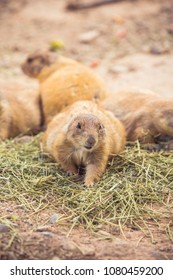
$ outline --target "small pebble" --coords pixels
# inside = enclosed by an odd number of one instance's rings
[[[166,53],[170,52],[169,51],[169,49],[160,47],[154,47],[156,46],[152,47],[151,47],[149,51],[150,51],[151,54],[156,55],[160,55]]]
[[[9,231],[10,229],[7,225],[3,224],[0,223],[0,233],[4,233]]]
[[[62,259],[58,256],[54,256],[51,260],[60,260]]]
[[[83,43],[89,43],[95,39],[99,36],[99,32],[95,30],[91,30],[93,31],[84,32],[86,33],[81,33],[79,36],[79,41]]]
[[[93,68],[97,68],[98,67],[100,63],[99,60],[94,60],[90,63],[90,67]]]
[[[121,39],[127,36],[127,29],[123,28],[121,29],[119,29],[116,33],[116,38]]]
[[[60,216],[60,215],[55,213],[55,214],[52,215],[50,219],[50,223],[55,224],[59,218]]]
[[[40,232],[40,234],[45,236],[52,237],[53,237],[53,233],[46,231],[42,231],[44,232]]]
[[[110,233],[103,230],[99,230],[98,232],[99,234],[111,237],[112,235]]]
[[[110,68],[111,72],[118,73],[118,74],[121,73],[127,73],[129,71],[128,67],[127,67],[123,65],[119,65],[121,64],[117,65],[116,65],[112,67],[111,66],[111,70]]]
[[[48,231],[49,229],[49,227],[47,226],[40,226],[36,228],[36,231],[39,232],[44,232],[45,230]]]
[[[95,254],[95,247],[93,246],[86,246],[82,248],[82,252],[84,256],[94,256]]]
[[[158,49],[160,48],[155,47],[151,47],[150,52],[152,54],[156,55],[160,55],[161,54],[161,50]]]

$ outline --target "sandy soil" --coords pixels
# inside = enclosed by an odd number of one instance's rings
[[[169,0],[150,0],[123,1],[119,3],[71,13],[64,8],[67,1],[45,0],[17,0],[15,1],[0,1],[0,36],[1,40],[0,49],[0,82],[10,82],[17,81],[38,87],[37,82],[28,78],[21,72],[20,65],[28,54],[37,49],[48,49],[52,40],[59,40],[63,41],[65,48],[59,53],[77,59],[90,66],[103,77],[112,92],[123,87],[131,86],[148,88],[155,91],[164,96],[173,98],[173,54],[172,50],[173,40],[173,22],[172,18],[173,8],[173,1]],[[173,259],[173,246],[165,232],[165,226],[168,221],[163,221],[160,228],[149,225],[153,237],[147,237],[140,231],[130,228],[124,228],[124,235],[118,230],[102,229],[95,234],[83,228],[76,228],[70,231],[70,227],[51,224],[50,219],[53,212],[46,209],[38,213],[30,213],[20,205],[4,202],[0,203],[0,214],[10,220],[14,216],[20,216],[20,219],[15,221],[17,231],[13,234],[14,239],[10,241],[11,233],[7,232],[0,233],[0,259]]]

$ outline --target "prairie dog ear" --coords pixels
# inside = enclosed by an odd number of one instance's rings
[[[58,58],[58,57],[57,53],[48,51],[43,54],[46,65],[49,65],[55,62]]]

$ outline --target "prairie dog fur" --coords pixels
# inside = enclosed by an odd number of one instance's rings
[[[116,94],[104,100],[101,104],[104,108],[113,112],[116,117],[121,120],[125,127],[127,132],[127,141],[133,141],[138,140],[143,143],[155,143],[159,137],[166,138],[166,137],[173,138],[173,100],[164,98],[154,92],[148,90],[142,89],[140,90],[136,89],[130,89],[116,92]]]
[[[38,90],[34,89],[28,89],[23,85],[16,83],[9,84],[5,83],[0,83],[0,120],[1,124],[0,129],[0,139],[3,140],[14,137],[20,134],[35,133],[40,130],[41,121],[40,98]]]
[[[113,154],[117,154],[123,150],[125,143],[125,129],[119,120],[114,117],[112,113],[98,107],[99,106],[91,101],[78,101],[67,107],[62,112],[55,116],[48,126],[43,139],[46,148],[55,159],[68,174],[78,174],[79,168],[84,167],[86,171],[85,178],[85,186],[89,187],[99,180],[99,179],[104,172],[109,158]]]
[[[90,68],[72,59],[61,56],[57,57],[54,53],[48,52],[44,52],[42,53],[37,53],[29,56],[23,64],[22,68],[25,74],[38,79],[40,83],[40,92],[42,100],[45,123],[48,124],[51,119],[65,107],[71,104],[76,101],[83,100],[89,100],[93,101],[97,103],[102,100],[108,96],[108,92],[101,78],[96,75]]]

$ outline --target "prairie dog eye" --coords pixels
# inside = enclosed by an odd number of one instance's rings
[[[27,61],[28,63],[32,63],[33,59],[32,58],[28,58]]]
[[[78,121],[77,127],[76,125],[76,128],[81,129],[81,125]]]

